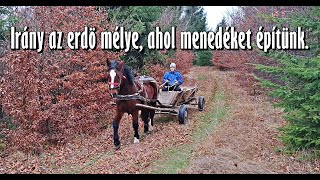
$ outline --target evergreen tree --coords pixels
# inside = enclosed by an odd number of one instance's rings
[[[269,93],[274,97],[279,98],[280,102],[276,105],[283,108],[285,113],[286,113],[285,118],[288,123],[283,127],[279,128],[282,133],[281,138],[289,152],[305,149],[314,149],[319,152],[320,148],[320,68],[320,59],[317,55],[319,51],[320,23],[319,25],[320,13],[320,7],[316,7],[311,10],[302,14],[293,14],[287,18],[283,19],[279,18],[273,20],[281,25],[288,24],[292,26],[301,26],[309,35],[307,39],[308,44],[314,54],[310,57],[303,57],[295,55],[286,51],[282,52],[272,52],[267,55],[280,63],[280,66],[272,66],[258,65],[257,68],[264,71],[278,76],[280,81],[281,82],[274,82],[261,79],[262,85],[273,90]]]
[[[167,7],[159,6],[113,6],[111,7],[107,7],[110,21],[117,26],[121,26],[125,27],[126,31],[134,31],[140,33],[140,38],[139,45],[142,45],[144,48],[142,52],[133,49],[125,54],[122,58],[127,64],[136,69],[140,69],[144,64],[146,59],[153,60],[161,59],[161,56],[158,51],[149,50],[147,47],[147,37],[150,32],[155,30],[151,24],[158,19],[163,11]]]
[[[182,7],[182,12],[183,16],[182,21],[185,22],[185,26],[184,30],[186,31],[195,32],[207,31],[206,14],[204,11],[203,7],[199,6],[187,6],[183,8]]]
[[[211,62],[212,56],[212,51],[210,50],[198,50],[196,54],[196,58],[194,62],[195,65],[202,66],[208,66],[212,65],[212,60]]]
[[[227,24],[226,19],[227,18],[223,17],[220,23],[217,24],[216,31],[218,30],[218,27],[222,27],[223,28],[227,27]]]
[[[133,7],[129,6],[107,6],[108,11],[109,19],[112,24],[125,27],[126,30],[131,31],[137,31],[140,35],[140,40],[139,44],[146,48],[141,52],[135,50],[131,50],[121,57],[128,64],[135,69],[139,69],[143,67],[146,63],[150,63],[154,64],[163,63],[165,58],[173,55],[176,50],[171,50],[166,52],[165,54],[161,53],[157,50],[150,50],[147,48],[147,37],[150,32],[155,30],[155,26],[159,26],[162,32],[170,31],[172,26],[176,26],[178,30],[194,32],[202,32],[207,30],[206,17],[203,7],[199,6],[184,6],[180,7],[152,6],[143,7],[137,6]],[[211,64],[211,55],[210,59],[201,60],[202,64]],[[200,55],[197,57],[209,58],[208,54],[212,53],[206,53],[207,55]],[[198,53],[197,51],[194,53]]]
[[[183,13],[182,11],[183,16],[182,21],[186,22],[185,25],[185,31],[194,32],[205,32],[207,31],[206,14],[204,11],[203,7],[199,6],[189,6],[183,8]],[[212,53],[210,50],[195,50],[196,58],[193,62],[193,64],[201,66],[204,66],[211,65]]]
[[[13,10],[16,8],[12,7],[4,6],[0,6],[0,40],[2,41],[6,41],[8,38],[10,30],[10,27],[14,25],[17,21],[18,20],[16,16],[13,15]]]

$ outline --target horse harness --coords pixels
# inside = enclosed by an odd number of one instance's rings
[[[119,95],[117,94],[113,95],[113,98],[117,100],[123,101],[134,100],[140,100],[145,104],[147,104],[153,102],[157,102],[157,99],[149,99],[145,88],[144,87],[144,83],[150,82],[153,83],[157,83],[155,79],[151,77],[147,76],[140,76],[139,79],[135,79],[137,80],[133,82],[136,92],[136,93],[128,95]],[[141,93],[143,93],[147,96],[146,97],[142,96]],[[138,88],[136,82],[139,84],[139,91]],[[157,90],[158,92],[158,89]]]

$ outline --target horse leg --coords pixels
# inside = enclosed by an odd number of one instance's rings
[[[149,126],[149,130],[150,132],[153,131],[153,120],[155,115],[155,111],[154,110],[150,110],[149,113],[150,119],[148,124]]]
[[[123,115],[123,113],[122,113],[118,111],[117,110],[115,117],[113,121],[113,126],[114,134],[113,139],[114,137],[114,144],[117,151],[120,147],[120,143],[119,136],[118,132],[119,126],[120,121]]]
[[[148,115],[149,117],[149,112],[145,110],[141,110],[141,119],[143,120],[144,124],[144,133],[148,133],[148,132],[149,126],[148,128],[149,124],[148,126],[149,120]]]
[[[139,126],[138,121],[138,111],[134,111],[132,114],[132,123],[134,131],[134,144],[139,143],[139,134],[138,130]]]
[[[153,121],[155,114],[155,110],[149,110],[149,116],[150,118],[149,123],[149,127],[150,129],[149,130],[150,132],[153,131],[153,124],[154,126]],[[151,103],[151,106],[155,107],[156,105],[156,103]]]

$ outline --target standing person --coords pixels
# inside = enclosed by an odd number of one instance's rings
[[[163,81],[161,82],[165,83],[165,85],[166,87],[166,85],[170,87],[169,89],[165,87],[162,90],[164,91],[171,90],[177,91],[181,91],[180,84],[181,86],[183,82],[183,78],[182,76],[176,69],[176,65],[175,63],[171,63],[170,66],[170,71],[166,72],[163,78]]]

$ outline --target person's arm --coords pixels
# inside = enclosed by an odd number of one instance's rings
[[[178,85],[182,85],[183,81],[183,79],[182,75],[178,72],[177,81],[178,81]]]
[[[163,78],[162,83],[166,83],[164,82],[168,81],[168,73],[165,73],[164,77]]]

